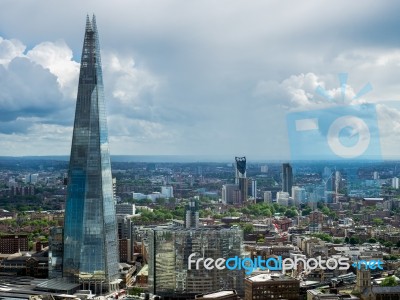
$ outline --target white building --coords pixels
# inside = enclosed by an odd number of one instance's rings
[[[296,206],[300,204],[305,202],[306,200],[306,190],[303,188],[297,186],[293,186],[292,189],[292,195],[294,202]]]
[[[272,203],[272,192],[270,191],[265,191],[264,194],[264,202],[267,203]]]
[[[132,192],[132,198],[135,200],[139,200],[146,199],[147,196],[145,194],[141,193]]]
[[[392,177],[392,187],[396,189],[399,189],[399,179],[398,177],[394,177],[393,179]]]
[[[171,186],[162,186],[161,189],[161,195],[162,193],[165,197],[166,198],[171,198],[175,197],[173,195],[173,187]]]
[[[280,191],[278,192],[277,193],[277,203],[284,206],[288,206],[289,204],[289,194],[288,192],[284,192]]]

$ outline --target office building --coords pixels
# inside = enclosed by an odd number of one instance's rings
[[[65,213],[64,233],[63,276],[71,281],[85,283],[94,293],[99,293],[103,290],[113,290],[117,288],[119,275],[118,270],[118,250],[117,227],[114,201],[107,128],[99,40],[95,17],[91,20],[87,17],[84,41],[81,61],[77,99],[68,177],[68,183]]]
[[[185,228],[198,228],[199,224],[199,216],[198,201],[197,201],[194,199],[190,199],[188,205],[186,206],[185,217]]]
[[[285,206],[289,206],[289,193],[285,192],[277,192],[277,204]]]
[[[249,277],[245,279],[245,300],[265,299],[266,300],[273,299],[277,299],[298,300],[300,292],[300,283],[298,280],[291,278],[281,274],[275,274],[262,274]]]
[[[248,196],[248,181],[246,173],[246,157],[235,157],[235,184],[239,185],[239,189],[240,195],[239,204],[243,204],[247,200]]]
[[[119,252],[120,262],[124,263],[128,263],[132,261],[132,244],[130,239],[122,238],[124,239],[119,239]]]
[[[400,185],[399,179],[398,177],[394,177],[393,179],[392,177],[392,188],[397,189],[399,189]]]
[[[238,228],[204,227],[196,229],[188,229],[176,227],[157,227],[149,230],[149,276],[148,283],[150,292],[164,297],[180,295],[187,295],[186,299],[194,298],[194,295],[207,293],[224,289],[235,289],[239,294],[243,293],[243,282],[244,274],[243,270],[213,269],[207,270],[200,261],[198,270],[196,267],[196,260],[200,258],[212,258],[212,259],[233,257],[242,255],[242,241],[243,243],[242,231]],[[191,258],[191,263],[189,266],[189,256],[194,253],[197,254]]]
[[[292,196],[294,203],[295,206],[297,206],[303,203],[305,203],[306,199],[306,190],[303,188],[297,186],[293,186],[292,189]]]
[[[129,215],[135,215],[136,211],[135,206],[135,204],[127,203],[119,203],[121,204],[116,204],[115,209],[116,207],[116,214]]]
[[[269,204],[272,203],[272,192],[270,191],[265,191],[264,194],[264,202]]]
[[[15,235],[11,234],[6,234],[8,235],[2,235],[0,238],[0,253],[5,254],[12,254],[23,251],[29,251],[28,242],[28,235],[24,234],[19,234]]]
[[[173,187],[171,186],[162,186],[161,189],[161,194],[166,198],[171,198],[175,197],[173,195]]]
[[[248,181],[250,186],[248,187],[250,187],[249,191],[251,196],[253,199],[257,199],[257,181],[254,179],[252,179]]]
[[[291,165],[288,163],[284,163],[282,166],[282,191],[285,192],[289,193],[290,196],[292,196],[293,177],[293,174]]]
[[[227,204],[240,204],[240,196],[239,185],[237,184],[226,184],[222,186],[222,203]]]
[[[49,262],[48,269],[48,276],[50,279],[57,278],[62,278],[62,270],[63,248],[63,227],[51,227],[49,234],[49,247],[48,258]]]

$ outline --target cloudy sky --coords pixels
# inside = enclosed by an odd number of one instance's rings
[[[383,157],[399,156],[400,142],[400,5],[398,1],[282,0],[227,1],[147,0],[84,1],[0,0],[0,155],[68,155],[70,150],[79,68],[86,14],[96,14],[101,45],[111,153],[138,155],[245,155],[249,158],[288,159],[294,151],[293,133],[287,125],[287,116],[299,111],[314,111],[314,117],[318,119],[321,110],[343,105],[374,103],[376,111],[379,133],[372,136],[371,143],[379,143]],[[371,91],[357,98],[357,94],[368,82],[373,87]],[[342,85],[338,77],[342,73],[348,74],[347,83]]]

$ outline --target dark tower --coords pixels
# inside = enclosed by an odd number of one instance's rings
[[[90,289],[114,289],[118,276],[118,250],[115,209],[113,199],[113,191],[107,129],[99,41],[95,17],[93,16],[92,21],[87,17],[84,41],[82,54],[74,126],[68,176],[68,188],[65,213],[64,234],[63,276],[74,280],[87,281]]]
[[[282,166],[282,191],[285,192],[289,193],[290,196],[292,196],[293,177],[292,167],[291,167],[289,163],[284,163]]]
[[[247,199],[248,193],[248,183],[246,173],[246,157],[235,157],[235,184],[239,185],[240,197],[240,203],[244,203]]]

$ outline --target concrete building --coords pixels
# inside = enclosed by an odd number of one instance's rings
[[[269,204],[272,203],[272,192],[270,191],[264,191],[264,202]]]
[[[226,184],[222,186],[222,203],[227,204],[239,204],[240,202],[240,196],[239,185],[237,184]]]
[[[173,187],[171,186],[162,186],[161,189],[161,194],[165,196],[165,198],[171,198],[175,197],[173,195]]]
[[[116,214],[129,215],[135,215],[136,213],[135,204],[127,203],[119,203],[121,204],[116,204],[115,209],[116,207]]]
[[[279,205],[288,206],[289,204],[289,197],[290,197],[288,192],[279,191],[278,193],[277,191],[277,202]]]

